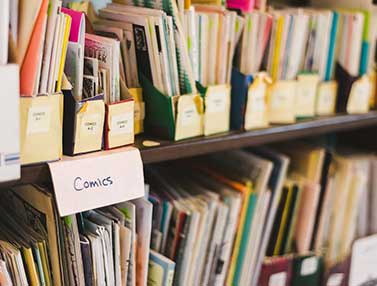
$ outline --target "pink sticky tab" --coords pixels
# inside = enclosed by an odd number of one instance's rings
[[[253,11],[255,2],[254,0],[228,0],[227,3],[227,8],[238,9],[239,9],[244,12],[249,12]]]
[[[83,19],[84,15],[84,13],[76,11],[71,9],[65,8],[64,7],[60,10],[65,14],[70,15],[72,20],[71,23],[71,27],[69,41],[72,42],[76,42],[76,44],[79,40],[79,37],[81,33],[81,29],[85,28],[81,26],[85,23]]]

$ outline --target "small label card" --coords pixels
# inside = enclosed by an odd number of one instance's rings
[[[28,114],[27,133],[28,134],[41,133],[45,133],[49,132],[50,128],[50,106],[38,106],[34,107],[30,107]]]
[[[318,258],[316,257],[311,257],[303,260],[301,266],[301,276],[305,276],[312,275],[317,272],[318,266]]]
[[[285,272],[279,272],[281,273],[277,273],[270,276],[269,283],[268,285],[271,286],[286,286],[287,277],[287,273]]]
[[[76,157],[65,157],[60,161],[49,163],[49,166],[54,187],[57,204],[60,216],[64,216],[122,202],[144,196],[144,185],[143,166],[139,150],[136,148],[129,147],[110,151],[94,153]]]

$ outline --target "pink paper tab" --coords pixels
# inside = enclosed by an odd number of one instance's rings
[[[235,9],[239,9],[244,12],[252,12],[254,8],[255,0],[228,0],[227,3],[227,8]]]

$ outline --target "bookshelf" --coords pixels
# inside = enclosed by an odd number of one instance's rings
[[[142,135],[136,137],[135,147],[139,148],[144,163],[148,164],[184,158],[226,150],[266,144],[307,137],[344,131],[358,130],[362,128],[377,126],[377,111],[372,111],[366,114],[354,115],[339,115],[328,117],[323,117],[314,119],[302,120],[297,123],[289,125],[278,125],[263,129],[244,132],[238,131],[231,131],[224,134],[205,137],[201,137],[175,142],[164,140],[160,140]],[[48,167],[46,163],[40,163],[21,167],[21,180],[4,183],[0,183],[0,188],[21,184],[46,184],[50,183],[50,176]],[[157,142],[161,145],[154,147],[144,147],[143,142],[147,140]]]

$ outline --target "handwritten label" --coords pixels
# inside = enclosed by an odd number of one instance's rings
[[[83,115],[81,122],[81,133],[87,135],[94,136],[98,134],[100,132],[102,132],[102,126],[100,126],[101,118],[100,114],[96,113],[97,114],[87,114]]]
[[[311,258],[307,258],[302,261],[301,270],[301,276],[307,276],[316,273],[318,266],[318,259],[315,257],[309,257]]]
[[[343,280],[344,276],[344,274],[342,273],[336,273],[332,274],[329,278],[327,282],[327,286],[340,286]]]
[[[29,110],[28,117],[27,130],[27,134],[44,133],[45,133],[49,132],[51,120],[50,121],[51,115],[51,111],[49,106],[39,106],[35,107],[31,107]]]
[[[278,109],[282,107],[282,106],[286,106],[291,100],[291,95],[289,90],[285,89],[280,89],[282,90],[276,89],[275,89],[271,97],[271,107],[274,109]]]
[[[266,84],[261,83],[255,88],[250,88],[248,92],[248,100],[250,100],[250,106],[251,112],[264,112],[266,109],[266,103],[265,99],[267,88]]]
[[[61,161],[49,163],[49,167],[51,172],[59,213],[62,217],[68,215],[117,203],[143,196],[144,194],[144,187],[143,166],[140,155],[139,150],[135,148],[128,147],[111,151],[85,155],[78,157],[64,157]]]
[[[196,108],[194,105],[190,105],[181,111],[182,112],[181,121],[183,127],[187,126],[192,124],[196,116],[197,112]]]
[[[279,272],[281,273],[277,273],[270,276],[269,283],[268,285],[271,286],[285,286],[286,284],[287,277],[287,273],[285,272]]]
[[[133,112],[128,112],[126,113],[119,114],[111,117],[111,131],[117,134],[125,134],[132,133],[133,131],[133,116],[134,116]]]

